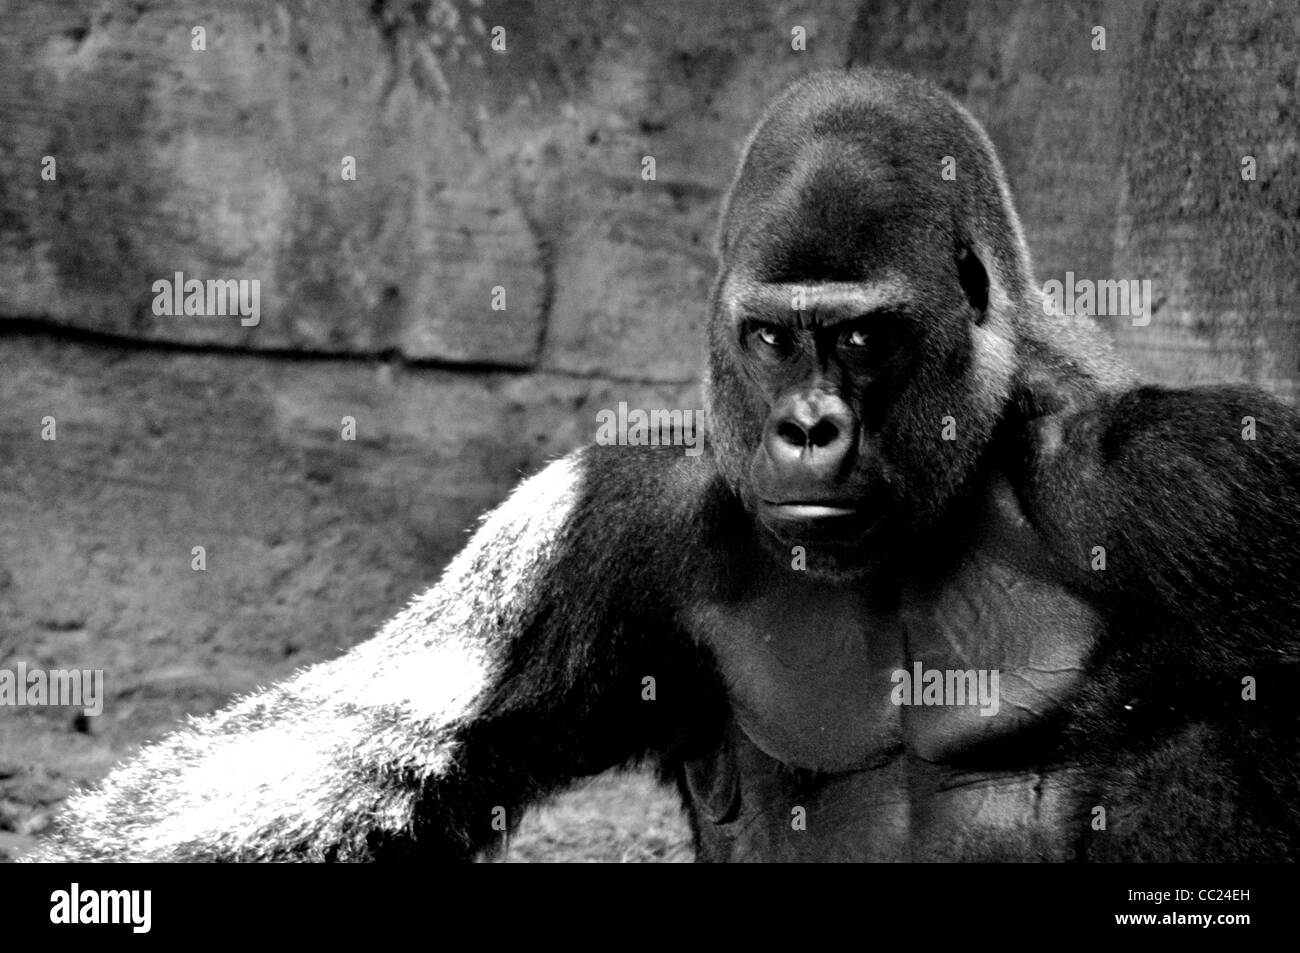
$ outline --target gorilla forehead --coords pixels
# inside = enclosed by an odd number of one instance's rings
[[[734,247],[735,257],[748,263],[759,281],[850,281],[868,278],[902,261],[921,278],[929,278],[927,264],[946,267],[956,246],[950,221],[945,221],[943,196],[933,194],[938,171],[928,181],[914,170],[859,141],[838,137],[808,144],[799,152],[785,179],[776,190],[748,210],[749,219]]]
[[[941,90],[910,77],[871,70],[815,74],[793,85],[774,104],[752,135],[721,220],[719,254],[728,263],[744,262],[760,279],[775,281],[818,280],[857,280],[870,277],[882,264],[904,260],[922,282],[949,267],[958,242],[984,241],[1009,279],[1019,279],[1023,264],[1016,255],[1001,248],[997,235],[1018,231],[995,156],[978,124]],[[956,178],[943,179],[946,157],[955,163]]]

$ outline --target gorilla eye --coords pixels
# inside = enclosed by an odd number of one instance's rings
[[[755,330],[756,336],[766,345],[773,348],[784,348],[788,343],[788,338],[785,332],[781,329],[770,326],[761,326]]]
[[[868,340],[867,333],[861,329],[857,329],[846,334],[843,339],[843,343],[850,348],[863,348],[867,346]]]

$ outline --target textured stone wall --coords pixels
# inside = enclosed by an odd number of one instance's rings
[[[1173,381],[1249,378],[1294,397],[1300,375],[1298,232],[1300,228],[1299,13],[1281,2],[840,0],[807,4],[761,0],[602,0],[245,2],[20,0],[0,4],[0,663],[106,669],[107,713],[89,724],[64,710],[0,711],[0,834],[33,830],[70,781],[91,777],[183,711],[197,712],[361,640],[437,573],[481,512],[547,459],[592,439],[600,407],[695,407],[714,218],[746,131],[772,93],[803,72],[852,62],[890,65],[935,78],[986,122],[1008,168],[1041,277],[1151,278],[1158,307],[1146,329],[1113,323],[1125,352],[1151,377]],[[259,280],[261,319],[155,315],[153,282],[174,276]],[[1257,180],[1241,181],[1241,156],[1258,157]],[[207,548],[207,571],[191,571],[194,545]],[[342,417],[355,417],[358,440],[340,440]],[[1093,26],[1106,26],[1107,50],[1092,49]],[[56,419],[57,440],[41,440],[43,418]],[[791,49],[793,27],[807,31],[807,50]],[[505,27],[506,51],[491,49],[494,26]],[[655,157],[656,180],[641,178],[643,156]],[[492,309],[493,288],[505,289],[505,310]]]
[[[1156,305],[1149,327],[1109,320],[1126,355],[1147,377],[1173,383],[1235,379],[1254,381],[1287,398],[1300,396],[1300,6],[1263,0],[1106,0],[1080,3],[1003,0],[883,0],[864,4],[849,48],[858,61],[884,63],[931,77],[962,98],[987,127],[1007,166],[1040,279],[1077,277],[1149,279]],[[1255,180],[1242,180],[1242,158],[1255,157]],[[1104,25],[1106,50],[1094,51],[1092,29]]]

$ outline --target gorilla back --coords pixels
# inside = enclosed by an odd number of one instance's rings
[[[866,71],[812,76],[780,96],[752,135],[722,216],[709,331],[710,447],[696,459],[665,448],[590,447],[548,467],[490,516],[433,589],[357,650],[180,730],[75,799],[41,855],[149,859],[366,859],[413,855],[467,859],[493,847],[526,806],[581,776],[647,759],[682,793],[702,860],[1140,860],[1295,859],[1300,848],[1299,666],[1300,416],[1249,388],[1140,388],[1087,318],[1045,313],[1004,177],[988,139],[965,110],[933,87],[902,76]]]

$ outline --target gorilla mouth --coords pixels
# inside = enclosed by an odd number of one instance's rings
[[[764,500],[760,502],[767,516],[784,521],[806,521],[855,516],[860,512],[858,508],[829,503],[794,501],[779,503]]]
[[[867,536],[881,523],[886,513],[876,508],[869,509],[843,501],[793,500],[777,502],[759,499],[758,518],[778,538],[791,541],[814,538],[829,541],[838,540],[847,542]]]

